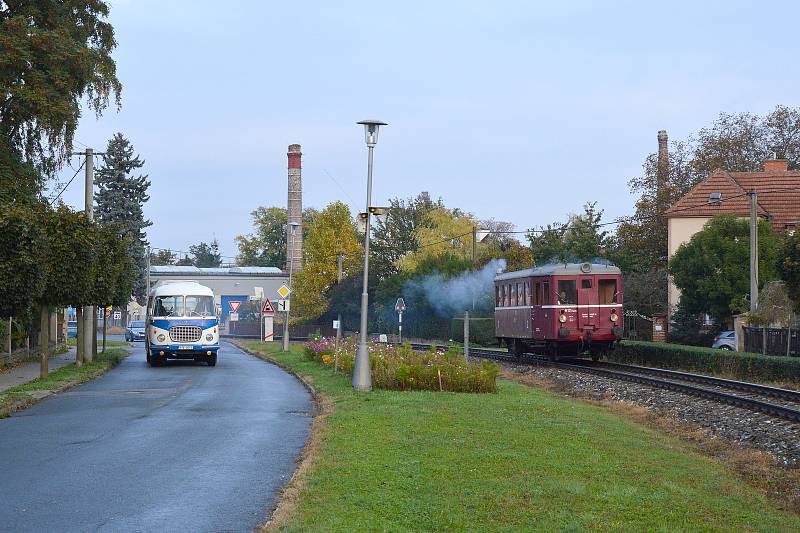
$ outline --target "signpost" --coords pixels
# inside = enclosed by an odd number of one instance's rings
[[[396,300],[395,310],[398,314],[399,321],[398,330],[399,335],[398,336],[398,343],[402,343],[402,315],[406,308],[403,297],[401,297]]]
[[[262,304],[261,311],[262,321],[261,319],[262,327],[262,334],[261,341],[273,342],[274,338],[274,319],[275,311],[270,300],[269,299],[265,299]]]
[[[231,312],[229,315],[229,319],[231,322],[235,322],[238,321],[239,316],[238,313]]]
[[[277,301],[277,311],[282,312],[288,312],[290,309],[290,300],[286,299],[281,299]]]

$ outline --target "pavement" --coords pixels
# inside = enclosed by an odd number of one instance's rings
[[[21,364],[13,367],[6,371],[0,372],[0,392],[29,382],[40,377],[40,361],[34,361]],[[76,358],[75,347],[70,347],[67,352],[57,355],[50,356],[48,363],[48,368],[50,372],[74,362]]]
[[[296,460],[309,434],[312,404],[309,393],[295,378],[273,365],[247,355],[228,343],[223,343],[216,368],[194,363],[172,363],[158,369],[147,366],[142,343],[136,343],[135,352],[105,376],[51,397],[0,422],[0,528],[4,531],[249,531],[263,522],[276,503],[277,493],[293,474]]]

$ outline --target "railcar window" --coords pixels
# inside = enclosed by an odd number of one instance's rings
[[[499,286],[495,286],[495,306],[498,307],[500,306],[500,288]]]
[[[543,282],[542,287],[542,305],[550,305],[551,301],[550,285],[549,282]]]
[[[575,280],[559,280],[557,284],[558,290],[558,304],[577,304],[576,284]]]
[[[516,306],[518,302],[518,284],[514,283],[516,284],[512,284],[511,289],[512,287],[511,296],[511,306]]]
[[[585,279],[581,280],[581,288],[584,289],[591,289],[592,287],[592,280],[590,279]]]
[[[541,286],[539,282],[536,282],[534,286],[534,305],[541,305]]]
[[[525,288],[525,305],[531,305],[530,283],[531,282],[527,281],[526,281],[524,286]]]
[[[598,284],[599,302],[601,304],[613,304],[618,303],[617,285],[615,279],[601,279]]]

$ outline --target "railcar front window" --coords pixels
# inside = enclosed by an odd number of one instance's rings
[[[600,304],[614,304],[618,303],[618,297],[616,280],[612,279],[600,279],[598,285],[599,300]]]
[[[576,284],[575,280],[559,280],[557,284],[558,292],[558,304],[577,304]]]
[[[154,305],[153,316],[163,317],[176,316],[183,316],[184,308],[184,296],[159,296],[154,299]]]
[[[186,316],[194,317],[197,316],[214,316],[215,310],[213,296],[193,296],[186,296],[185,300]]]

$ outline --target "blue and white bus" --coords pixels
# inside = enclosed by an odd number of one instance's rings
[[[192,281],[161,284],[152,290],[148,299],[145,342],[148,363],[152,366],[161,366],[168,359],[204,361],[210,366],[216,366],[219,344],[219,326],[213,291],[209,288]]]

